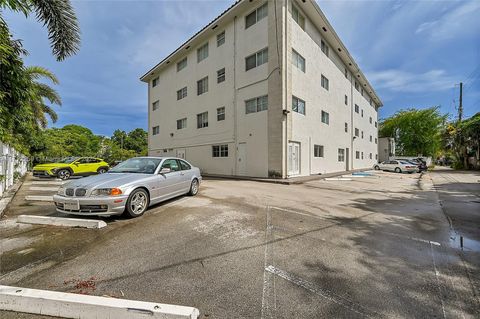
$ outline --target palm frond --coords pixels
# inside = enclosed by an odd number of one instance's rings
[[[33,93],[39,97],[48,99],[51,103],[59,105],[63,104],[62,103],[60,95],[53,89],[47,85],[43,83],[39,83],[37,82],[33,83]]]
[[[31,0],[35,9],[36,15],[38,20],[46,25],[49,35],[49,39],[52,45],[52,50],[58,61],[64,60],[65,58],[74,54],[79,50],[80,42],[80,31],[75,13],[71,4],[70,0]]]
[[[58,116],[56,112],[49,106],[47,105],[43,105],[43,110],[44,114],[48,114],[54,124],[58,119]]]
[[[47,69],[43,67],[37,66],[30,66],[25,68],[25,73],[32,79],[38,79],[42,77],[48,78],[49,79],[55,84],[59,84],[59,80],[58,79],[52,72]]]

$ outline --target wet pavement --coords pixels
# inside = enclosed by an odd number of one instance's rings
[[[332,181],[318,180],[299,185],[276,185],[249,181],[207,180],[202,184],[200,194],[195,197],[181,197],[153,207],[139,219],[107,218],[108,227],[98,230],[21,225],[11,222],[19,214],[56,215],[53,205],[47,202],[25,201],[25,196],[53,194],[52,185],[44,186],[50,190],[40,191],[32,183],[22,186],[0,226],[1,255],[0,266],[0,283],[19,286],[194,306],[200,309],[202,318],[452,318],[476,318],[480,316],[479,295],[480,253],[478,249],[480,219],[479,174],[440,170],[422,175],[375,172],[374,176]],[[29,318],[31,316],[0,312],[2,318]],[[464,240],[463,251],[458,243],[461,236]]]

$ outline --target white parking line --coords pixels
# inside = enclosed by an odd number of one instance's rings
[[[25,199],[28,201],[45,201],[49,202],[53,201],[53,196],[45,196],[35,195],[31,195],[29,196],[25,196]]]
[[[328,181],[352,181],[352,178],[326,178],[323,180]]]
[[[29,187],[29,190],[34,191],[56,191],[60,188],[58,187]]]
[[[146,318],[181,319],[197,319],[199,315],[198,308],[156,303],[122,299],[93,296],[42,290],[30,289],[7,286],[0,286],[0,310],[4,310],[37,314],[57,317],[85,319],[90,318],[105,319],[109,318],[124,319]]]

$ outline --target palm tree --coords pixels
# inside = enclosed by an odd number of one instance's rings
[[[80,31],[75,13],[71,4],[70,0],[0,0],[0,10],[6,8],[14,11],[21,12],[27,16],[34,11],[38,21],[46,25],[51,43],[53,53],[56,57],[58,61],[64,60],[65,58],[74,54],[79,50],[80,42]],[[1,17],[0,15],[0,22],[5,23]]]
[[[58,84],[59,82],[55,75],[46,69],[38,66],[25,67],[25,73],[30,82],[28,93],[28,102],[36,125],[42,128],[46,128],[48,124],[47,114],[53,122],[56,122],[58,117],[56,113],[51,106],[47,105],[44,101],[48,100],[52,104],[61,105],[61,98],[57,92],[47,84],[36,81],[37,79],[44,78],[49,79],[53,84]]]

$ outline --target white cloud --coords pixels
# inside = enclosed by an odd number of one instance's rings
[[[438,91],[442,91],[446,89],[451,89],[453,84],[456,83],[457,79],[449,75],[443,70],[435,69],[422,73],[414,73],[406,71],[394,69],[390,69],[377,72],[369,72],[368,77],[372,82],[375,88],[389,90],[394,92],[409,93],[416,93]]]

